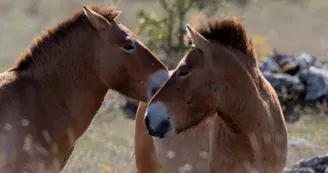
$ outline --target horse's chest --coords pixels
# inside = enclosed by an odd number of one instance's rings
[[[156,154],[160,162],[164,168],[169,173],[204,173],[209,172],[209,131],[204,124],[200,124],[196,129],[189,130],[182,133],[176,136],[168,138],[162,139],[157,138],[153,138]]]

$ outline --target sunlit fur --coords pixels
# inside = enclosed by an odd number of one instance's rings
[[[25,53],[21,55],[13,69],[18,70],[22,70],[22,69],[31,67],[33,65],[33,61],[40,61],[39,58],[46,58],[38,55],[41,53],[47,52],[50,49],[55,48],[59,44],[65,40],[72,32],[76,32],[76,28],[90,28],[90,22],[85,16],[82,10],[80,11],[74,14],[70,17],[66,19],[66,20],[47,30],[40,36],[35,39],[33,44],[28,49]],[[112,20],[119,15],[119,11],[112,7],[107,7],[94,5],[91,9],[96,12],[103,16],[108,20]]]

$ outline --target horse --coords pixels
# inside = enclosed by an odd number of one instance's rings
[[[277,173],[282,172],[285,166],[287,157],[287,128],[278,97],[273,88],[265,78],[259,69],[251,39],[247,35],[246,30],[239,19],[224,18],[226,19],[212,19],[194,29],[192,26],[186,25],[187,35],[184,42],[192,48],[181,60],[166,82],[148,102],[141,102],[137,111],[135,131],[135,160],[138,173],[158,173],[162,172],[177,173],[244,173],[248,172],[267,173]]]
[[[44,32],[17,61],[12,67],[0,74],[0,172],[13,173],[29,172],[56,173],[61,171],[73,152],[76,141],[88,128],[109,89],[115,90],[122,94],[137,100],[146,101],[158,90],[168,77],[167,69],[161,61],[144,45],[140,41],[135,34],[122,24],[116,20],[121,11],[112,6],[84,5],[81,9]]]

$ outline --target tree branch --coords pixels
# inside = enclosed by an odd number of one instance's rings
[[[167,2],[164,0],[159,0],[159,2],[162,7],[165,11],[170,12],[171,11],[168,6]]]
[[[195,1],[193,0],[192,0],[187,1],[189,2],[185,8],[182,10],[186,12],[189,11]]]

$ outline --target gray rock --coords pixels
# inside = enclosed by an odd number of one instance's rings
[[[263,72],[270,73],[274,73],[281,72],[281,70],[279,66],[273,59],[267,58],[260,64],[260,70]]]
[[[328,94],[328,71],[324,69],[320,69],[316,67],[311,67],[307,70],[303,70],[300,74],[300,78],[301,80],[306,82],[306,90],[305,101],[312,101],[317,99]]]
[[[283,172],[284,173],[328,173],[328,156],[326,155],[322,155],[324,156],[317,156],[307,159],[302,160],[300,161],[294,166],[290,169],[286,168]]]
[[[265,77],[277,92],[277,90],[280,91],[284,86],[287,90],[292,91],[299,92],[303,92],[305,88],[303,83],[302,83],[298,77],[289,75],[290,74],[278,73],[263,73],[264,77]]]
[[[328,70],[328,62],[326,61],[315,59],[312,64],[312,66],[322,69],[324,69]]]
[[[324,173],[328,173],[328,167],[327,167],[324,172]]]
[[[313,167],[321,163],[321,159],[320,159],[317,157],[313,157],[313,158],[302,160],[304,161],[300,162],[300,166],[303,167]]]
[[[127,100],[125,106],[123,106],[123,110],[127,116],[128,117],[126,118],[135,119],[136,113],[139,105],[139,101],[131,98],[127,98]]]
[[[272,56],[266,57],[263,61],[259,63],[260,69],[268,81],[276,91],[283,109],[285,119],[290,122],[297,121],[301,114],[309,111],[313,112],[318,110],[316,106],[318,102],[321,103],[328,102],[328,62],[317,59],[306,53],[303,53],[297,57],[291,55],[275,53]]]
[[[296,59],[300,66],[301,71],[302,70],[307,69],[310,67],[314,60],[312,56],[306,53],[303,53]]]
[[[283,172],[286,173],[317,173],[311,168],[301,168],[297,169],[299,168],[296,168],[292,169],[288,172]]]

